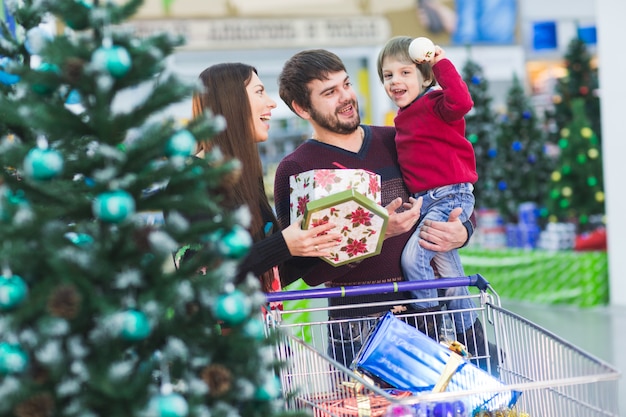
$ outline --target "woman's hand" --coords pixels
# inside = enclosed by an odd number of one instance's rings
[[[433,251],[444,252],[462,247],[468,239],[468,234],[467,230],[460,220],[459,217],[462,212],[462,208],[456,208],[451,212],[447,222],[440,222],[428,220],[424,221],[424,225],[422,225],[420,233],[420,245],[425,248]]]
[[[330,256],[329,248],[337,247],[340,244],[341,234],[337,233],[330,233],[330,230],[336,227],[333,223],[328,223],[305,230],[302,229],[302,218],[281,231],[292,256],[313,257]]]

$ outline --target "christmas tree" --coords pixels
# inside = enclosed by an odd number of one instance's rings
[[[473,60],[468,59],[462,69],[462,76],[467,85],[475,106],[466,117],[466,137],[473,145],[476,157],[478,180],[475,186],[474,192],[476,204],[476,208],[492,208],[496,206],[498,197],[497,182],[493,176],[492,164],[497,154],[496,139],[494,133],[496,120],[496,116],[491,106],[492,99],[489,93],[489,84],[484,75],[482,67]]]
[[[583,229],[588,228],[590,217],[604,214],[604,198],[602,174],[601,141],[597,70],[592,64],[592,59],[584,42],[578,37],[570,42],[565,57],[567,75],[558,80],[553,97],[553,109],[547,112],[547,119],[551,128],[551,142],[558,144],[559,151],[556,168],[552,174],[548,201],[549,217],[551,221],[569,221],[574,222]]]
[[[508,222],[516,222],[519,204],[532,201],[545,217],[545,200],[548,194],[550,176],[553,169],[553,159],[546,154],[547,135],[537,117],[531,101],[525,93],[523,86],[516,75],[512,84],[508,92],[506,113],[502,115],[498,128],[497,141],[497,155],[492,164],[493,175],[497,180],[497,207],[504,218]]]
[[[124,24],[141,6],[141,0],[123,2],[22,0],[9,9],[16,21],[15,34],[3,23],[0,53],[4,58],[2,72],[0,163],[3,167],[0,194],[1,273],[0,280],[0,415],[21,417],[242,416],[273,416],[282,409],[276,374],[278,366],[270,353],[273,341],[266,336],[260,310],[265,301],[256,277],[234,282],[236,266],[250,246],[245,207],[235,212],[223,210],[218,190],[236,175],[237,161],[224,161],[217,149],[202,159],[192,157],[198,138],[208,138],[224,125],[218,116],[205,115],[185,124],[167,114],[168,105],[189,99],[196,86],[185,83],[166,68],[167,58],[185,40],[165,34],[138,37]],[[171,255],[184,245],[194,245],[198,254],[175,269]],[[135,92],[130,108],[120,112],[115,102],[125,92]],[[53,19],[53,34],[42,30],[43,19]],[[188,219],[200,212],[204,220],[192,222]]]

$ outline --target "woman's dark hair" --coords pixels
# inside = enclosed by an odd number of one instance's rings
[[[213,146],[217,146],[225,158],[237,159],[241,164],[240,173],[234,186],[225,187],[224,191],[227,195],[224,200],[234,208],[245,205],[249,208],[251,215],[250,234],[255,242],[265,238],[265,224],[262,213],[274,214],[266,194],[263,181],[263,169],[257,145],[254,140],[254,130],[251,109],[246,87],[257,70],[252,66],[240,63],[224,63],[210,66],[202,72],[199,77],[204,87],[204,91],[194,94],[192,101],[192,113],[194,118],[202,116],[207,109],[216,115],[222,115],[226,122],[226,129],[210,138],[199,142],[199,151],[209,152]],[[271,269],[260,277],[263,290],[268,292],[274,275]]]

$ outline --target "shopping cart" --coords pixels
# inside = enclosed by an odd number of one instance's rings
[[[281,341],[276,348],[277,358],[285,363],[280,374],[286,406],[291,410],[311,409],[315,416],[343,417],[382,416],[393,406],[410,406],[417,417],[444,416],[508,416],[553,417],[618,416],[618,382],[620,374],[614,367],[574,346],[553,333],[501,307],[499,296],[482,276],[447,278],[424,282],[408,282],[335,288],[320,288],[267,294],[268,302],[284,301],[285,307],[266,316],[267,332],[278,329]],[[485,340],[484,356],[476,355],[470,359],[496,378],[502,384],[469,386],[462,390],[437,392],[413,392],[395,390],[350,367],[351,358],[358,352],[366,336],[381,318],[375,316],[351,317],[333,310],[378,306],[383,310],[393,309],[399,301],[337,306],[329,306],[327,298],[371,294],[379,294],[437,287],[440,291],[437,300],[442,307],[461,297],[446,297],[440,289],[461,286],[476,287],[466,298],[472,301],[472,309],[492,345],[490,350]],[[428,321],[436,327],[436,339],[444,344],[454,338],[455,321],[460,312],[449,307],[437,311],[423,312],[414,311],[400,312],[397,317],[415,326]],[[503,391],[520,393],[514,406],[506,412],[463,410],[468,398],[490,392],[496,394]],[[307,307],[290,308],[292,300],[307,300]],[[351,341],[342,345],[347,351],[337,351],[336,338]],[[455,412],[432,408],[444,404],[455,406]],[[408,298],[401,303],[408,305],[415,300]],[[478,340],[463,340],[467,344]],[[330,317],[347,316],[340,319]]]

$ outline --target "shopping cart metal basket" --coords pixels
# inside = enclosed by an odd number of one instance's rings
[[[277,358],[285,363],[280,374],[286,406],[289,410],[311,409],[316,417],[383,416],[393,406],[409,406],[416,417],[503,416],[553,417],[618,416],[618,381],[621,375],[613,366],[585,352],[553,333],[502,307],[497,293],[481,275],[473,275],[468,277],[446,278],[430,281],[364,285],[351,287],[310,289],[266,294],[268,302],[285,302],[284,310],[276,309],[265,317],[268,332],[278,329],[281,341],[276,348]],[[351,359],[361,348],[362,341],[380,319],[376,316],[352,317],[348,314],[335,314],[337,309],[354,309],[372,305],[329,306],[328,298],[370,294],[379,294],[429,288],[439,288],[438,304],[446,307],[432,311],[401,311],[395,316],[417,327],[429,321],[435,326],[434,338],[443,343],[455,338],[454,327],[462,312],[448,307],[461,297],[447,297],[442,289],[461,286],[476,287],[465,298],[470,301],[472,313],[477,318],[491,345],[484,341],[484,355],[475,355],[470,360],[503,383],[490,386],[470,384],[462,390],[435,392],[407,392],[388,387],[349,366]],[[506,414],[501,411],[460,410],[473,395],[504,391],[520,393],[513,409]],[[395,309],[397,301],[376,303],[383,310]],[[433,409],[439,404],[459,406],[455,410]],[[289,307],[294,300],[308,300],[305,306]],[[343,352],[332,341],[341,337]],[[416,301],[408,297],[402,303],[408,305]],[[464,343],[476,343],[480,341],[465,339]]]

